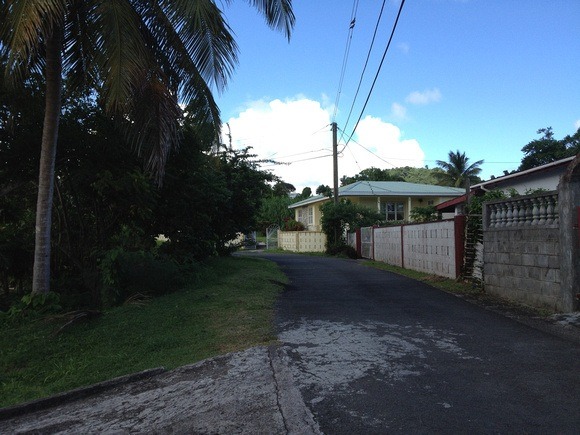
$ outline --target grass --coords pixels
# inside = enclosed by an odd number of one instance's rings
[[[529,306],[504,298],[486,293],[482,288],[471,282],[456,280],[390,265],[380,262],[368,260],[363,262],[365,265],[399,274],[420,281],[424,282],[436,288],[463,298],[467,300],[514,316],[531,317],[548,317],[554,313],[548,310]]]
[[[206,265],[203,276],[189,286],[174,293],[139,303],[130,303],[107,311],[97,319],[68,327],[57,333],[65,321],[59,317],[46,318],[31,322],[10,322],[0,325],[0,408],[146,369],[162,366],[169,369],[221,354],[275,341],[273,326],[273,305],[286,280],[275,264],[259,258],[216,258]]]

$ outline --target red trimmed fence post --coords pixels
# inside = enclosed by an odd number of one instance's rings
[[[465,215],[454,216],[454,234],[455,238],[454,242],[455,248],[455,278],[459,277],[462,272],[464,262],[465,246],[465,239],[466,217]]]

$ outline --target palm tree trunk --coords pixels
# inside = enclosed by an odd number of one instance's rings
[[[61,106],[62,80],[62,29],[56,26],[52,34],[46,39],[46,92],[45,111],[41,149],[35,233],[35,249],[32,294],[42,294],[50,292],[51,227],[56,153]]]

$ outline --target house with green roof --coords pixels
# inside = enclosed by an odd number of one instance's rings
[[[373,208],[385,216],[386,221],[410,221],[410,211],[416,207],[434,206],[462,195],[466,192],[461,188],[393,181],[360,181],[340,187],[338,194],[339,199],[347,199],[354,203]],[[309,231],[321,231],[321,216],[320,205],[332,199],[319,194],[290,205],[289,208],[294,210],[296,221],[302,222]]]

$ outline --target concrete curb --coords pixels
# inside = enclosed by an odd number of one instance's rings
[[[44,398],[35,400],[21,404],[2,408],[0,408],[0,420],[4,420],[25,414],[57,406],[87,397],[107,390],[122,385],[153,377],[168,371],[163,367],[158,367],[131,374],[125,375],[84,387],[82,387]]]
[[[268,353],[276,387],[278,407],[282,416],[287,434],[322,434],[311,412],[306,405],[289,369],[289,358],[283,348],[278,345],[273,345],[268,347]]]

